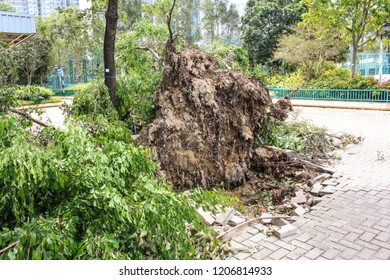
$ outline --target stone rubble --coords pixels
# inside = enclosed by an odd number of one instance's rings
[[[241,227],[239,226],[250,219],[239,212],[231,208],[217,207],[218,213],[214,214],[198,208],[198,213],[202,218],[207,226],[211,226],[218,234],[223,234],[235,227],[236,229],[223,236],[232,238],[232,244],[235,249],[240,252],[257,251],[261,245],[261,240],[267,237],[273,235],[277,238],[282,239],[295,235],[297,232],[297,227],[293,225],[297,217],[301,217],[311,210],[316,208],[316,204],[323,200],[322,196],[333,193],[337,190],[337,185],[348,179],[345,175],[338,173],[332,175],[324,173],[309,181],[309,186],[305,185],[303,188],[298,188],[293,197],[286,201],[283,207],[275,207],[275,209],[283,209],[290,211],[291,215],[289,219],[279,218],[261,219]],[[243,245],[240,240],[243,236],[253,236],[250,240],[254,241]],[[266,217],[279,216],[278,214],[264,212],[260,217]]]

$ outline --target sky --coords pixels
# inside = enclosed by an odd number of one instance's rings
[[[229,0],[229,2],[236,4],[238,10],[240,15],[242,16],[244,13],[245,7],[245,3],[246,5],[247,0]],[[83,9],[91,6],[91,1],[89,0],[80,0],[80,8]]]
[[[241,17],[244,13],[245,9],[245,7],[247,0],[230,0],[228,1],[234,4],[236,4],[238,10]]]

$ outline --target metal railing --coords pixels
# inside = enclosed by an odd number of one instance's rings
[[[355,101],[378,102],[390,102],[389,95],[389,90],[357,90],[327,89],[300,89],[293,93],[291,97],[293,99],[318,100],[348,101]],[[273,87],[269,87],[269,91],[272,96],[276,98],[282,98],[286,96],[295,89],[290,89]]]

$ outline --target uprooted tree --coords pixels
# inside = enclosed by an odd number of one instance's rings
[[[244,183],[249,170],[252,151],[256,132],[259,127],[267,118],[272,101],[266,87],[258,80],[233,71],[224,71],[220,69],[218,62],[212,55],[196,49],[190,49],[180,52],[175,47],[175,43],[170,26],[170,13],[168,17],[168,27],[170,31],[170,38],[167,44],[167,62],[168,66],[154,96],[155,102],[156,120],[142,131],[138,141],[156,149],[156,157],[161,173],[177,187],[190,187],[201,186],[205,188],[217,187],[222,184],[226,187],[233,187]]]

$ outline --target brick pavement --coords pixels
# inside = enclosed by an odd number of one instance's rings
[[[337,109],[311,108],[301,108],[300,117],[311,119],[318,125],[327,127],[333,132],[346,132],[366,138],[363,143],[347,148],[342,155],[343,159],[335,167],[338,171],[334,179],[338,184],[334,193],[323,197],[324,199],[303,216],[296,218],[293,223],[298,229],[298,233],[281,240],[274,236],[266,236],[259,225],[245,228],[233,238],[233,244],[237,249],[237,253],[232,259],[263,260],[274,260],[285,259],[289,260],[302,259],[306,260],[369,259],[377,260],[390,259],[390,112]]]

